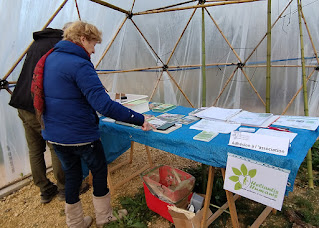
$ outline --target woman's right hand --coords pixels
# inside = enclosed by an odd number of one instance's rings
[[[144,131],[148,131],[154,129],[156,129],[154,125],[150,124],[148,121],[144,121],[143,125],[142,126],[142,130]]]

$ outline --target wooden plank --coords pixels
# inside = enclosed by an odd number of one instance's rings
[[[254,222],[251,226],[251,228],[258,228],[264,221],[273,209],[274,208],[272,208],[268,206],[264,209],[264,210]]]
[[[228,202],[226,202],[223,206],[218,209],[214,214],[207,219],[207,225],[209,225],[221,215],[229,206],[228,207]],[[240,195],[236,194],[233,199],[235,200],[233,201],[235,201],[240,198]]]

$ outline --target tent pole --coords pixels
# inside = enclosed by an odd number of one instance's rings
[[[143,71],[157,69],[161,69],[164,67],[160,66],[157,66],[153,67],[139,68],[127,70],[110,71],[106,72],[96,72],[99,74],[108,74],[123,73],[132,72]]]
[[[285,115],[285,114],[292,103],[296,98],[299,93],[300,93],[303,88],[303,86],[302,84],[296,93],[290,101],[284,110],[281,114],[281,115]],[[307,78],[307,83],[308,81],[312,76],[316,70],[315,71],[315,67],[312,72],[311,72]]]
[[[240,68],[240,69],[246,78],[248,82],[254,91],[255,93],[261,101],[262,102],[265,107],[266,105],[266,103],[265,103],[260,95],[252,83],[248,76],[243,69],[244,68]]]
[[[220,33],[223,37],[226,42],[231,49],[232,51],[235,55],[239,61],[240,62],[242,62],[241,58],[239,56],[232,46],[231,44],[226,37],[220,28],[217,23],[211,15],[207,9],[206,7],[205,9],[206,11],[209,16],[212,20],[216,27],[219,31]]]
[[[79,19],[81,22],[81,18],[78,5],[77,0],[75,0],[76,7]]]
[[[187,10],[197,8],[202,8],[216,6],[232,4],[246,3],[260,1],[262,0],[235,0],[233,1],[221,2],[217,2],[206,4],[202,4],[191,6],[176,8],[167,9],[153,10],[149,10],[135,13],[132,15],[140,15],[157,13],[168,12],[184,10]],[[96,2],[99,0],[90,0]]]
[[[194,107],[194,106],[191,102],[187,96],[181,88],[173,77],[169,72],[170,71],[166,71],[169,76],[174,83],[186,99],[193,109]]]
[[[3,80],[6,80],[8,77],[13,71],[23,58],[29,49],[31,45],[32,45],[34,41],[32,41],[25,50],[14,64],[6,74],[3,78]],[[55,12],[44,26],[41,30],[45,29],[52,21],[55,17],[60,11],[64,6],[68,0],[64,0],[64,1]]]
[[[270,113],[270,103],[271,85],[271,0],[268,0],[267,19],[267,59],[266,78],[266,113]]]
[[[302,29],[301,12],[301,8],[302,8],[300,0],[297,0],[298,8],[299,27],[300,31],[300,39],[301,53],[302,73],[303,88],[304,102],[304,112],[305,116],[309,116],[308,103],[307,87],[307,83],[305,69],[304,49],[303,34]],[[312,159],[311,148],[308,152],[307,157],[307,164],[308,176],[308,180],[309,188],[314,188],[313,176],[312,167]]]
[[[147,43],[149,47],[153,52],[161,63],[164,65],[164,63],[155,51],[148,41],[144,35],[133,20],[132,18],[130,19],[133,24],[136,28],[137,30],[143,38],[146,43]]]
[[[205,8],[202,8],[202,40],[201,44],[202,54],[201,62],[202,66],[201,65],[202,83],[202,100],[201,105],[202,107],[206,107],[206,61],[205,42]],[[208,170],[207,172],[208,166],[204,164],[202,164],[202,171],[201,171],[203,179],[202,178],[203,182],[201,188],[202,188],[202,192],[205,192],[206,186],[207,188],[207,184]],[[206,1],[202,2],[205,3],[205,2]]]
[[[224,86],[215,100],[213,104],[213,106],[215,106],[217,102],[223,93],[227,86],[230,82],[237,71],[238,70],[238,66],[237,65],[236,69],[235,69],[227,80]]]
[[[133,0],[132,7],[131,8],[131,12],[132,12],[135,4],[135,0]]]
[[[257,49],[262,42],[266,37],[267,35],[267,31],[266,33],[260,41],[256,46],[254,49],[244,62],[244,66],[246,63]],[[291,0],[284,9],[281,13],[277,18],[275,22],[273,23],[272,28],[274,27],[274,26],[277,22],[282,16],[283,14],[287,9],[292,2],[294,0]]]
[[[183,31],[175,45],[167,61],[166,65],[168,65],[173,55],[174,54],[177,47],[187,28],[196,11],[198,9],[195,9],[192,14],[187,23]]]
[[[119,33],[120,31],[127,19],[127,18],[126,16],[118,29],[116,33],[107,47],[102,55],[102,56],[98,62],[95,66],[96,69],[100,63],[105,56],[108,51],[112,45],[115,39]]]
[[[319,61],[317,52],[315,46],[313,42],[312,35],[311,37],[310,31],[308,26],[304,15],[303,12],[302,8],[300,9],[301,11],[301,15],[303,19],[308,35],[313,48],[314,54],[316,58],[317,62],[318,66],[319,65]]]
[[[128,15],[130,14],[130,12],[125,10],[121,8],[106,2],[99,0],[89,0],[91,1],[99,4],[110,8],[115,10],[119,11]]]
[[[206,61],[205,44],[205,8],[202,8],[202,46],[201,44],[202,52],[202,64],[201,68],[202,78],[202,102],[201,106],[204,107],[206,107]]]
[[[240,64],[241,63],[243,62],[228,40],[214,19],[206,8],[205,9],[206,11],[212,20],[216,27],[219,31],[222,36],[237,58]],[[266,105],[255,88],[250,80],[246,74],[243,69],[244,65],[242,64],[241,64],[242,66],[240,68],[243,73],[251,86],[259,98],[265,106],[267,106]],[[270,30],[271,28],[271,23],[270,25]],[[269,62],[269,67],[270,65],[270,60]],[[203,7],[202,9],[204,9]]]
[[[271,65],[271,67],[295,67],[299,68],[297,67],[303,67],[300,65]],[[243,67],[246,68],[256,68],[263,67],[267,67],[267,65],[247,65]],[[305,67],[310,68],[315,68],[318,66],[316,65],[305,65]]]
[[[157,88],[162,77],[164,71],[161,71],[161,74],[156,83],[150,97],[149,101],[151,101],[154,95]]]

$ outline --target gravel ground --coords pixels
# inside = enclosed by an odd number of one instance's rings
[[[40,203],[40,193],[38,188],[32,183],[31,183],[16,192],[4,198],[0,199],[0,227],[6,228],[21,227],[39,227],[43,228],[62,227],[67,227],[65,223],[64,203],[55,198],[49,203],[44,205]],[[116,183],[116,180],[121,180],[128,176],[146,164],[147,160],[145,146],[135,143],[133,162],[131,165],[127,165],[114,172],[111,176],[112,183]],[[152,158],[155,165],[163,165],[161,164],[171,165],[177,168],[196,166],[198,163],[171,154],[163,151],[152,148],[150,148]],[[142,188],[142,182],[139,175],[132,180],[126,183],[121,187],[112,192],[113,205],[117,204],[116,199],[121,196],[128,195],[134,195],[141,186]],[[94,217],[94,209],[92,203],[92,187],[90,190],[80,196],[85,214]],[[164,228],[170,227],[169,222],[163,218],[159,218],[149,224],[149,227]],[[129,158],[129,152],[124,153],[124,154],[111,164],[111,167]],[[47,174],[54,183],[55,181],[52,173]],[[95,227],[95,220],[91,227]]]

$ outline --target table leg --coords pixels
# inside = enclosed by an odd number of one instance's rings
[[[233,195],[233,193],[229,191],[225,190],[227,199],[230,212],[231,216],[232,226],[235,228],[239,228],[239,223],[238,219],[237,212]],[[225,179],[225,168],[221,168],[223,179]]]
[[[133,157],[134,147],[134,141],[131,141],[130,155],[129,164],[132,164]]]
[[[206,190],[205,200],[204,204],[203,213],[203,217],[201,223],[201,228],[206,228],[207,226],[207,212],[209,208],[211,197],[213,185],[214,175],[215,167],[209,166],[208,176],[208,180]]]
[[[145,145],[145,148],[147,153],[149,166],[152,167],[153,167],[154,164],[153,163],[150,152],[149,148],[150,147]]]

